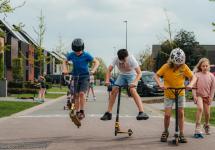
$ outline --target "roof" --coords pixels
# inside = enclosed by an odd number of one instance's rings
[[[60,61],[64,61],[64,59],[60,57],[55,53],[54,52],[50,52],[50,54]]]
[[[10,33],[16,38],[21,41],[26,43],[29,44],[27,40],[17,31],[15,31],[13,27],[7,22],[4,20],[0,20],[0,23],[5,26]]]
[[[38,43],[25,31],[22,29],[17,32],[21,32],[20,33],[26,40],[34,45],[34,46],[39,47]],[[16,25],[13,25],[13,27],[16,27]]]

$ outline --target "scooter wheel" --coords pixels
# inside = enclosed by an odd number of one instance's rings
[[[130,129],[128,129],[128,134],[130,137],[133,133],[134,132]]]
[[[179,143],[179,140],[180,139],[176,138],[172,141],[174,145],[175,144],[177,147]]]

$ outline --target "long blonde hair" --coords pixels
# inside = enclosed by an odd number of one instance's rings
[[[210,64],[210,62],[208,58],[201,58],[197,64],[194,68],[193,71],[194,73],[201,72],[202,71],[201,66],[203,62],[208,62],[208,63],[210,67]],[[210,70],[210,68],[209,66],[208,70],[209,72]]]

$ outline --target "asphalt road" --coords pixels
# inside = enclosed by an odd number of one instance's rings
[[[138,112],[133,100],[123,95],[122,100],[120,114],[120,121],[121,129],[124,130],[132,129],[134,133],[130,138],[127,134],[114,135],[114,125],[115,117],[110,121],[102,121],[99,119],[106,109],[108,99],[106,89],[105,87],[96,87],[97,100],[95,101],[91,100],[86,103],[86,118],[82,121],[82,125],[79,129],[72,123],[68,115],[68,111],[62,109],[66,102],[65,96],[57,100],[47,102],[41,105],[9,117],[0,119],[0,149],[32,149],[39,150],[43,149],[52,150],[65,150],[69,149],[76,150],[127,150],[151,149],[155,150],[164,149],[178,149],[182,150],[193,149],[204,150],[207,146],[207,149],[213,149],[215,145],[214,138],[215,140],[214,129],[213,127],[212,130],[213,134],[205,137],[204,139],[193,139],[194,124],[186,123],[185,132],[189,142],[186,144],[181,144],[177,147],[171,144],[171,140],[174,133],[174,122],[171,123],[169,142],[163,144],[159,141],[161,133],[163,129],[163,118],[159,111],[147,104],[145,104],[145,111],[150,115],[150,119],[145,121],[137,121],[136,116]]]

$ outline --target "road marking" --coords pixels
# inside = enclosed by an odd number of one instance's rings
[[[69,117],[69,115],[63,114],[54,114],[52,115],[24,115],[16,117],[18,118],[56,118],[54,117],[59,118],[65,118]],[[87,114],[87,117],[94,118],[99,118],[104,115],[102,114]],[[136,116],[132,115],[124,114],[126,115],[121,115],[118,117],[123,118],[136,118]],[[148,116],[151,118],[163,118],[160,116],[150,116],[152,115]],[[115,118],[115,114],[113,114],[114,119]]]

